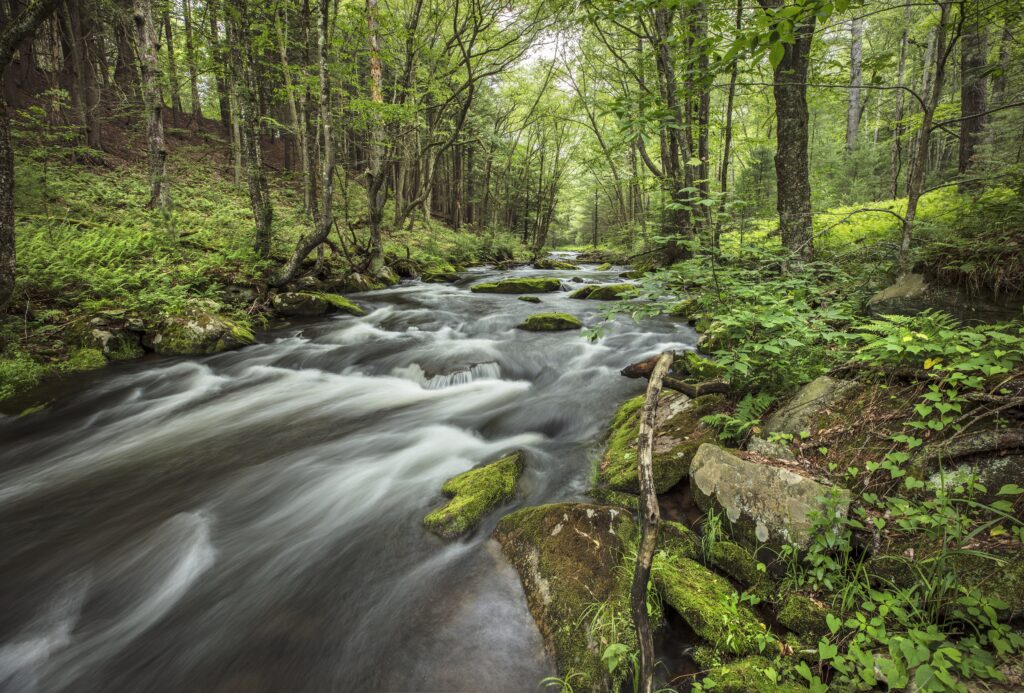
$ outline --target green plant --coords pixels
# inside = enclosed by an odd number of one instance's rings
[[[748,392],[737,405],[734,413],[718,413],[705,416],[701,418],[701,422],[711,427],[719,430],[719,438],[724,441],[729,441],[737,443],[742,442],[750,431],[761,423],[761,417],[775,399],[767,393],[752,394]]]

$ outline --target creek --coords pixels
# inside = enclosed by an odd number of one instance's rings
[[[0,691],[246,691],[407,690],[530,691],[553,672],[516,576],[489,535],[501,515],[517,507],[582,498],[617,404],[643,390],[643,382],[618,376],[621,367],[666,349],[693,349],[697,334],[678,321],[616,317],[596,343],[575,332],[525,332],[514,327],[532,312],[565,311],[596,325],[605,302],[569,299],[567,291],[543,294],[537,306],[510,295],[473,294],[469,285],[514,276],[551,276],[595,282],[617,281],[623,266],[599,273],[591,264],[578,271],[475,268],[451,285],[409,281],[392,288],[352,296],[369,311],[365,317],[340,316],[289,325],[264,334],[255,346],[203,358],[146,360],[113,366],[68,380],[54,405],[29,417],[0,417],[0,602]],[[447,478],[517,448],[525,451],[525,470],[516,500],[488,516],[475,533],[447,544],[421,528],[422,517],[441,503],[440,487]]]

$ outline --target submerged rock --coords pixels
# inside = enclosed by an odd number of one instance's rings
[[[365,311],[357,305],[346,298],[337,294],[318,292],[288,292],[273,295],[272,306],[277,314],[286,317],[314,317],[337,311],[355,315],[365,315]]]
[[[685,395],[675,392],[665,392],[660,399],[656,419],[652,461],[656,491],[663,494],[688,475],[694,454],[702,444],[717,439],[714,431],[700,422],[700,418],[716,411],[725,403],[722,395],[706,395],[692,400]],[[619,409],[611,424],[607,448],[598,472],[598,482],[612,490],[639,494],[636,441],[639,431],[639,419],[644,399],[642,395],[625,402]]]
[[[604,618],[618,623],[617,641],[635,647],[635,635],[629,608],[630,571],[624,569],[623,547],[635,540],[637,530],[629,513],[621,509],[586,504],[564,503],[525,508],[504,517],[493,532],[506,555],[519,573],[530,610],[561,676],[573,673],[572,686],[579,691],[606,691],[612,689],[612,680],[601,659],[612,635],[592,622],[600,609]]]
[[[518,296],[518,300],[530,303],[536,304],[541,303],[540,297],[529,295]]]
[[[519,277],[506,279],[496,282],[484,282],[470,287],[472,292],[481,293],[524,294],[529,293],[546,293],[558,291],[561,287],[561,282],[558,278],[548,277]]]
[[[809,478],[804,477],[788,469],[749,462],[715,445],[704,443],[694,456],[690,471],[690,482],[696,504],[705,512],[712,508],[726,516],[731,525],[731,536],[752,549],[764,544],[777,551],[784,545],[792,544],[805,549],[810,540],[814,519],[830,508],[839,517],[846,516],[850,501],[850,491],[837,488],[830,489]],[[826,502],[833,494],[836,500]]]
[[[580,268],[576,265],[566,261],[559,260],[552,258],[544,258],[536,260],[533,264],[533,268],[544,270],[576,270]]]
[[[186,315],[168,316],[163,319],[159,327],[143,336],[143,344],[160,355],[197,355],[210,354],[250,344],[254,341],[254,335],[246,326],[220,315],[198,311]]]
[[[796,395],[768,418],[765,423],[765,431],[797,435],[802,431],[814,428],[814,422],[828,410],[846,398],[862,390],[863,386],[855,381],[839,380],[823,375],[803,386]]]
[[[516,328],[531,331],[555,331],[574,330],[582,328],[582,322],[573,316],[563,313],[537,313],[527,317],[525,321],[517,326]]]
[[[422,522],[427,529],[447,539],[455,538],[473,529],[485,515],[496,507],[512,498],[523,469],[522,456],[518,451],[485,466],[467,471],[449,479],[442,487],[442,493],[451,498],[448,503],[427,515]]]
[[[623,298],[623,294],[629,293],[635,289],[634,285],[625,283],[618,284],[590,285],[579,288],[570,294],[570,298],[580,299],[601,300],[619,300]]]
[[[612,269],[612,264],[607,262],[597,266],[594,271],[608,271]]]

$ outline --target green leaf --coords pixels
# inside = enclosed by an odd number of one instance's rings
[[[773,69],[776,69],[782,61],[785,51],[784,45],[779,40],[778,42],[773,43],[769,52],[769,61]]]
[[[842,620],[830,613],[826,614],[826,622],[830,631],[833,635],[837,634],[840,629],[842,625]]]
[[[838,653],[838,647],[835,645],[824,640],[819,642],[819,656],[822,661],[828,661],[835,657]]]
[[[1010,483],[1002,486],[997,493],[997,495],[1018,495],[1024,492],[1024,488],[1016,484]]]

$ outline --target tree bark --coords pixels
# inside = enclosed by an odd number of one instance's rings
[[[238,108],[237,122],[240,131],[241,149],[245,165],[251,206],[256,226],[254,248],[261,257],[268,257],[271,249],[273,210],[263,160],[263,154],[259,134],[260,115],[254,51],[249,22],[250,13],[247,0],[231,0],[231,10],[227,23],[234,48],[231,53]]]
[[[384,206],[383,141],[385,134],[381,115],[379,111],[383,107],[382,74],[377,0],[366,0],[366,5],[369,51],[369,70],[371,99],[374,105],[374,110],[368,148],[368,213],[370,225],[369,269],[372,274],[378,273],[383,267],[383,256],[381,234]]]
[[[637,443],[638,455],[637,462],[640,485],[640,515],[641,535],[636,564],[631,587],[631,609],[640,647],[640,692],[652,693],[655,662],[652,636],[647,611],[647,592],[653,558],[655,552],[660,513],[655,487],[652,461],[654,432],[658,402],[662,387],[662,381],[673,361],[673,352],[665,352],[659,358],[650,376],[640,419],[640,429]]]
[[[811,13],[794,27],[795,41],[785,45],[782,60],[774,70],[774,91],[777,128],[775,164],[777,183],[777,207],[783,246],[801,260],[810,261],[814,255],[811,208],[808,147],[809,137],[806,86],[810,52],[816,19]],[[781,6],[781,0],[758,0],[763,8],[775,8]]]
[[[207,12],[210,30],[210,43],[211,51],[215,57],[216,66],[214,72],[221,123],[226,133],[230,134],[232,126],[231,119],[230,96],[224,75],[224,67],[227,62],[227,57],[220,39],[218,35],[219,31],[218,27],[217,8],[219,4],[216,0],[207,0]]]
[[[21,43],[33,36],[39,26],[55,9],[60,0],[32,0],[17,15],[5,20],[0,32],[0,313],[8,308],[15,284],[16,250],[14,210],[14,153],[11,139],[10,120],[5,94],[4,74],[13,57],[15,51]]]
[[[165,35],[167,55],[168,59],[168,68],[169,86],[171,95],[172,117],[172,122],[174,127],[178,127],[179,121],[179,117],[183,110],[180,95],[180,86],[177,69],[173,40],[172,26],[169,11],[165,10],[162,16]]]
[[[982,141],[985,119],[984,115],[972,115],[983,113],[987,107],[986,89],[987,85],[987,33],[982,12],[978,0],[963,0],[960,4],[963,23],[961,34],[961,116],[966,116],[960,121],[958,171],[961,176],[967,175],[973,164],[977,146]],[[965,181],[960,187],[964,189],[978,187]]]
[[[167,152],[164,137],[162,114],[163,104],[160,92],[160,71],[158,59],[159,43],[153,20],[151,0],[133,0],[133,13],[136,30],[139,56],[142,69],[142,82],[143,100],[147,126],[147,140],[150,184],[151,194],[148,207],[168,211],[171,203],[169,185],[166,173],[166,164]]]
[[[905,95],[903,89],[905,68],[908,40],[910,6],[905,9],[905,22],[900,41],[900,51],[897,69],[897,88],[895,92],[896,96],[895,124],[893,133],[890,160],[890,183],[889,196],[893,199],[898,198],[899,180],[902,167],[903,149],[903,136],[905,132],[905,127],[903,122],[904,114]]]
[[[845,146],[847,153],[851,152],[856,146],[863,104],[862,99],[862,67],[864,19],[858,17],[851,20],[850,81],[850,87],[848,95],[847,121]]]
[[[183,12],[186,47],[186,56],[189,79],[191,107],[191,113],[193,121],[197,122],[201,116],[201,104],[198,86],[198,72],[192,24],[191,0],[183,0]]]
[[[926,101],[923,108],[922,123],[915,142],[915,153],[910,163],[910,169],[907,186],[907,210],[904,217],[902,238],[898,257],[901,270],[904,274],[909,271],[909,255],[917,207],[923,188],[934,113],[940,99],[944,81],[946,61],[953,45],[946,45],[946,35],[949,24],[951,1],[940,2],[940,13],[939,22],[934,31],[934,71],[930,79],[930,88],[925,97]]]
[[[722,161],[720,169],[720,188],[723,195],[723,205],[725,201],[724,193],[728,192],[728,175],[731,158],[732,127],[733,109],[739,65],[739,60],[734,60],[730,73],[730,81],[727,95],[726,118],[723,147]],[[743,0],[737,0],[735,18],[735,28],[738,34],[742,27]]]

